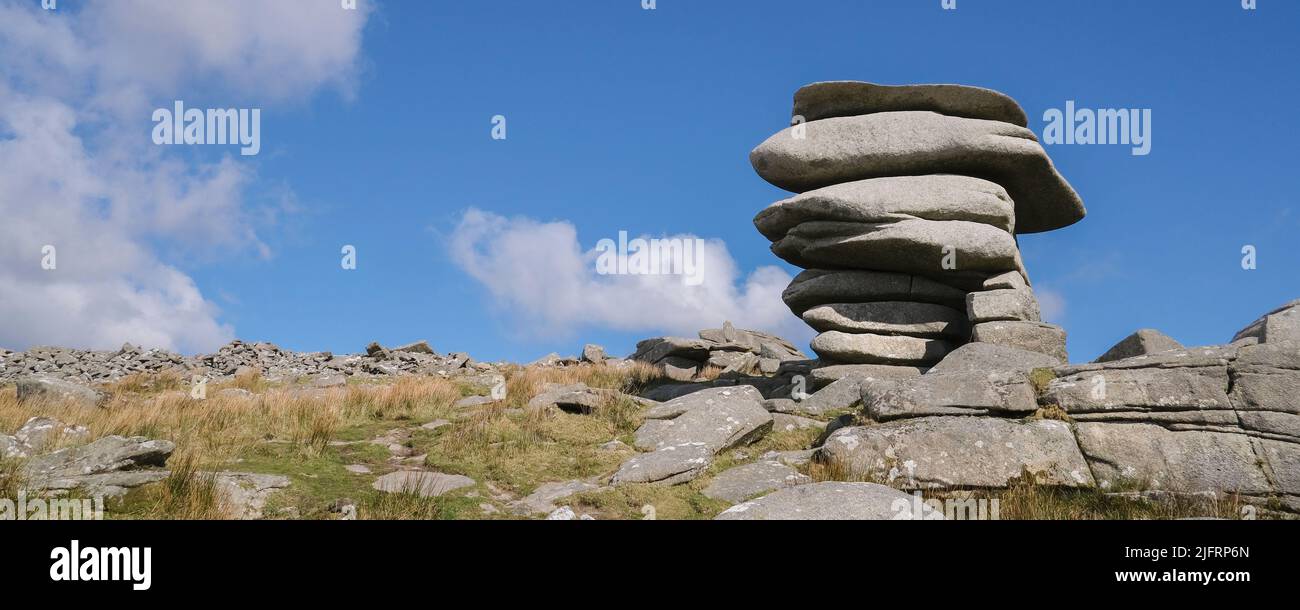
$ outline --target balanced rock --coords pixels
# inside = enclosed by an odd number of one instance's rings
[[[1065,227],[1083,218],[1085,211],[1081,200],[1064,178],[1059,175],[1031,129],[1003,122],[947,116],[933,112],[897,111],[854,116],[827,118],[788,128],[768,139],[751,153],[751,162],[758,173],[770,183],[790,191],[802,192],[844,182],[897,175],[957,174],[990,178],[1004,187],[1016,204],[1016,224],[1018,233],[1034,233]],[[801,128],[801,138],[791,132]]]
[[[952,85],[886,86],[853,81],[810,84],[796,94],[794,125],[768,139],[750,154],[757,173],[773,184],[799,194],[772,204],[754,217],[755,227],[772,242],[773,254],[804,269],[782,295],[792,311],[820,333],[811,343],[821,367],[851,364],[933,366],[954,349],[969,342],[984,342],[1038,352],[1066,362],[1064,330],[1043,323],[1015,236],[1065,227],[1084,217],[1082,201],[1056,169],[1026,124],[1024,112],[1008,96],[985,89]]]

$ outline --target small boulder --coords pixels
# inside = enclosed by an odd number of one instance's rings
[[[98,407],[107,399],[107,395],[87,386],[45,375],[35,375],[20,378],[16,381],[17,391],[17,398],[20,403],[47,402],[70,402],[91,408]]]
[[[423,471],[397,471],[380,477],[371,485],[374,489],[386,493],[413,493],[425,498],[436,497],[458,489],[475,485],[475,481],[465,476]]]
[[[608,357],[603,346],[592,344],[586,344],[583,348],[580,360],[587,363],[598,364],[604,363]]]
[[[1100,363],[1108,362],[1165,351],[1185,349],[1183,345],[1157,330],[1151,329],[1141,329],[1130,335],[1116,344],[1093,362]]]

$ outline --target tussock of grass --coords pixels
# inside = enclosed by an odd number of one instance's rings
[[[1036,395],[1041,396],[1046,393],[1049,383],[1057,377],[1051,368],[1036,368],[1031,371],[1029,377],[1030,382],[1035,391]]]
[[[1069,423],[1073,421],[1069,414],[1058,405],[1053,404],[1037,409],[1032,415],[1027,418],[1031,421],[1049,419],[1061,421]]]
[[[999,494],[1001,519],[1067,520],[1150,520],[1208,517],[1231,519],[1242,519],[1245,503],[1237,495],[1219,494],[1213,496],[1186,494],[1172,494],[1167,498],[1157,501],[1110,495],[1094,489],[1077,490],[1028,484],[1017,484]]]
[[[18,497],[19,493],[25,489],[26,485],[23,467],[24,461],[17,458],[7,458],[0,455],[0,498],[6,498],[13,499]]]
[[[155,519],[212,520],[230,518],[230,510],[214,474],[200,471],[199,464],[195,456],[187,454],[173,457],[169,460],[170,474],[158,484],[143,487],[131,493],[123,503],[125,514],[136,518]]]
[[[599,519],[641,520],[650,517],[660,520],[687,520],[710,519],[731,505],[726,502],[710,499],[700,494],[693,485],[665,486],[645,484],[635,484],[576,494],[563,501],[571,505],[577,513],[588,513]]]

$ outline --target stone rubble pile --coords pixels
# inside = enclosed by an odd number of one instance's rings
[[[753,220],[778,257],[807,270],[797,276],[782,296],[792,311],[820,333],[811,346],[825,364],[932,367],[955,348],[972,341],[1014,346],[1044,353],[1066,362],[1064,330],[1040,321],[1039,308],[1018,250],[1017,235],[1058,229],[1077,222],[1086,214],[1081,199],[1054,167],[1027,124],[1025,113],[1011,98],[989,89],[952,85],[885,86],[858,82],[823,82],[806,86],[795,93],[794,124],[761,144],[751,154],[752,167],[768,182],[799,195],[774,203]]]
[[[58,379],[82,383],[110,382],[135,374],[174,372],[183,376],[200,375],[216,380],[228,378],[244,372],[256,372],[269,380],[282,380],[331,375],[374,377],[401,375],[469,375],[495,370],[495,365],[473,361],[466,353],[440,355],[422,341],[390,349],[372,343],[364,354],[335,355],[329,352],[293,352],[265,342],[247,343],[236,339],[212,354],[185,356],[159,349],[144,349],[128,344],[115,351],[95,351],[53,347],[34,347],[24,352],[0,351],[0,382],[32,377]]]
[[[737,329],[729,322],[725,322],[722,328],[701,330],[698,339],[671,337],[650,338],[637,343],[635,353],[630,356],[630,360],[646,362],[661,367],[669,378],[678,381],[693,381],[707,366],[722,369],[722,374],[752,375],[777,373],[784,362],[806,360],[807,356],[789,342],[773,335],[758,331]]]

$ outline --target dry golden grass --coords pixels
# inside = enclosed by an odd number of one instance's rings
[[[149,395],[110,386],[111,399],[104,408],[90,409],[74,403],[18,404],[13,388],[0,391],[0,430],[10,434],[32,416],[42,415],[90,428],[92,439],[108,435],[143,436],[176,442],[179,452],[187,452],[204,465],[228,460],[266,440],[283,440],[300,447],[306,456],[317,455],[341,428],[386,419],[431,418],[449,413],[451,404],[461,395],[453,382],[437,378],[402,378],[389,385],[355,385],[324,390],[273,388],[252,397],[220,395],[221,386],[209,387],[207,399],[197,401],[184,391],[166,390]],[[134,378],[126,387],[136,389],[149,386]],[[151,387],[168,387],[165,383]]]
[[[208,520],[231,519],[231,511],[213,473],[200,471],[199,461],[191,454],[172,455],[168,463],[170,474],[158,484],[146,487],[134,498],[127,512],[133,517],[148,519]]]
[[[554,368],[512,367],[505,370],[509,395],[506,401],[470,408],[455,408],[454,403],[466,394],[485,391],[453,378],[411,377],[325,389],[273,384],[249,374],[224,383],[209,383],[205,400],[192,399],[186,378],[174,373],[133,376],[103,387],[110,397],[104,408],[93,409],[72,403],[18,404],[13,387],[0,388],[0,432],[11,433],[31,417],[41,415],[89,428],[93,439],[112,434],[171,440],[178,446],[167,466],[175,472],[166,482],[132,494],[126,515],[149,518],[220,518],[222,509],[210,499],[212,487],[200,472],[227,468],[239,461],[256,470],[295,477],[294,493],[314,493],[321,497],[297,498],[310,506],[334,500],[333,494],[356,495],[369,518],[425,518],[454,515],[455,501],[369,495],[369,480],[343,471],[341,465],[361,461],[383,473],[387,468],[387,451],[366,443],[333,448],[331,440],[365,441],[394,428],[415,430],[410,446],[429,454],[428,465],[447,473],[468,475],[480,481],[493,481],[522,494],[542,482],[594,476],[616,468],[619,455],[598,449],[601,443],[629,435],[640,423],[640,405],[623,398],[608,401],[589,415],[531,411],[521,408],[548,383],[577,383],[635,393],[660,377],[658,369],[639,363],[624,367],[592,366]],[[419,430],[419,424],[439,418],[454,422],[435,432]],[[249,390],[253,395],[220,392],[228,387]]]

